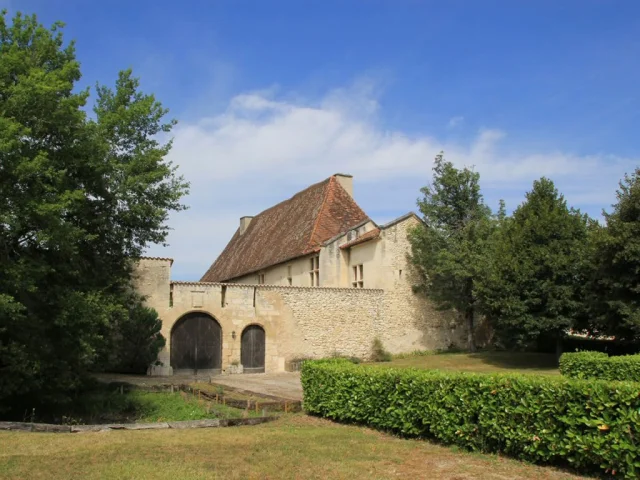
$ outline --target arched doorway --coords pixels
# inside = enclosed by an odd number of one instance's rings
[[[265,373],[265,331],[260,325],[250,325],[244,329],[241,339],[241,361],[244,373]]]
[[[194,312],[185,315],[177,321],[171,332],[171,365],[174,370],[191,370],[197,373],[200,370],[213,370],[213,373],[220,373],[222,360],[222,334],[221,327],[215,319],[206,313]]]

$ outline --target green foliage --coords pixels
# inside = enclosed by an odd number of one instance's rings
[[[410,233],[410,240],[412,248],[410,257],[419,274],[419,283],[415,288],[426,293],[440,309],[454,309],[463,314],[469,329],[469,348],[474,351],[473,326],[477,305],[475,287],[478,277],[482,275],[481,268],[486,243],[494,227],[490,210],[484,203],[479,184],[479,174],[467,168],[456,169],[451,162],[445,161],[442,153],[435,158],[432,185],[420,189],[424,197],[417,202],[425,222]]]
[[[499,230],[491,237],[491,246],[485,258],[485,273],[477,287],[483,310],[491,319],[496,332],[505,346],[524,347],[545,333],[559,340],[567,329],[573,327],[586,315],[583,286],[587,275],[585,265],[589,220],[587,216],[567,206],[563,196],[558,192],[551,180],[543,178],[534,182],[532,190],[527,193],[525,202],[518,207],[510,218],[504,219]]]
[[[563,338],[562,346],[564,352],[589,351],[594,351],[603,352],[613,356],[635,354],[640,353],[640,345],[636,343],[621,342],[613,339],[605,339],[570,335]],[[547,337],[541,337],[538,344],[537,351],[547,353],[555,353],[555,348]]]
[[[640,382],[640,355],[630,355],[610,357],[605,353],[589,351],[584,352],[564,353],[560,358],[560,371],[562,375],[573,378],[588,379],[596,379],[616,381],[629,381]]]
[[[345,362],[312,362],[305,362],[301,376],[304,393],[304,407],[307,412],[336,420],[363,424],[408,436],[430,438],[475,451],[498,452],[533,462],[567,465],[585,472],[614,471],[627,478],[637,478],[640,473],[640,459],[637,454],[640,447],[640,383],[609,382],[520,375],[480,375],[431,371],[383,369],[351,365]]]
[[[59,22],[48,30],[33,16],[16,15],[11,22],[0,13],[0,369],[0,409],[66,401],[72,391],[80,386],[84,372],[92,368],[108,342],[113,323],[124,322],[130,310],[137,307],[130,294],[130,259],[138,257],[150,243],[163,243],[168,232],[166,222],[169,211],[184,209],[179,200],[187,192],[187,185],[165,158],[171,144],[159,142],[175,122],[162,120],[167,111],[152,97],[138,92],[138,82],[128,70],[120,73],[114,90],[98,85],[93,119],[86,112],[89,90],[78,90],[76,82],[82,77],[73,42],[65,45]]]
[[[415,350],[411,352],[394,354],[392,355],[392,359],[396,360],[397,359],[403,359],[416,357],[429,356],[435,355],[441,352],[434,350]]]
[[[135,303],[129,310],[126,315],[111,324],[111,331],[108,336],[107,361],[102,369],[112,372],[145,374],[149,366],[155,362],[159,352],[167,342],[160,332],[163,324],[155,310],[144,306],[139,303]]]
[[[361,359],[357,357],[353,356],[345,355],[337,351],[334,351],[331,356],[330,358],[335,359],[344,359],[352,363],[357,364],[361,363]],[[304,360],[307,360],[311,358],[308,358]]]
[[[624,177],[617,192],[617,201],[611,213],[603,212],[607,227],[597,229],[593,235],[592,265],[594,270],[589,297],[593,299],[590,329],[596,332],[611,335],[630,341],[640,341],[640,277],[638,273],[640,269],[640,168],[633,173]]]
[[[210,418],[236,418],[242,416],[243,411],[222,405],[206,404],[193,396],[182,392],[177,393],[145,391],[132,388],[128,385],[123,385],[124,389],[120,390],[122,383],[96,386],[82,393],[63,409],[59,410],[53,417],[35,418],[40,421],[68,424],[138,423],[147,423],[151,422],[196,420]]]
[[[374,362],[388,362],[392,360],[392,355],[385,349],[383,344],[381,340],[376,337],[372,343],[372,351],[371,355],[370,360]]]

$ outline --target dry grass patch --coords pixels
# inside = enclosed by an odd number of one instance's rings
[[[464,371],[480,373],[521,373],[551,375],[559,375],[557,360],[554,354],[510,352],[480,352],[476,353],[450,353],[423,355],[412,355],[385,363],[379,363],[374,365],[382,367],[433,369],[448,371]]]
[[[53,478],[78,479],[163,478],[208,479],[375,479],[398,478],[481,479],[572,479],[583,478],[553,469],[535,466],[496,456],[467,453],[421,441],[401,439],[362,427],[341,425],[300,414],[285,416],[275,422],[254,427],[190,430],[122,431],[79,434],[41,434],[17,432],[0,432],[0,477],[10,479],[48,479]]]

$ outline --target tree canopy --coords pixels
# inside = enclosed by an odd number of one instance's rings
[[[633,173],[624,177],[617,192],[617,202],[610,213],[603,212],[605,226],[596,230],[593,236],[593,246],[591,259],[593,267],[590,296],[592,312],[590,328],[595,331],[615,336],[621,339],[631,341],[640,341],[640,169],[636,169]]]
[[[424,223],[411,232],[410,239],[412,247],[411,258],[419,273],[420,282],[416,287],[426,293],[440,309],[455,309],[464,316],[468,327],[468,343],[471,350],[475,349],[473,332],[477,306],[476,283],[481,271],[483,253],[491,231],[491,211],[484,203],[479,184],[479,174],[468,168],[458,169],[440,153],[434,160],[432,184],[421,189],[423,197],[417,201]]]
[[[583,291],[586,278],[585,262],[587,247],[589,218],[578,211],[568,207],[564,198],[558,191],[551,180],[543,177],[533,183],[533,189],[526,194],[525,200],[492,236],[490,253],[486,258],[486,267],[478,285],[478,292],[484,313],[488,315],[504,345],[525,346],[545,334],[560,340],[565,331],[575,326],[585,314]]]
[[[169,212],[185,209],[181,202],[189,187],[166,157],[172,145],[165,139],[175,122],[165,119],[167,111],[153,96],[140,92],[139,83],[130,70],[120,71],[114,88],[97,85],[92,116],[86,113],[91,90],[76,88],[81,75],[73,42],[64,43],[61,22],[47,29],[35,17],[18,14],[10,21],[4,11],[0,20],[0,408],[36,395],[40,401],[62,400],[79,382],[109,340],[109,328],[135,310],[130,289],[131,259],[137,258],[150,243],[164,243],[168,232],[167,220]]]

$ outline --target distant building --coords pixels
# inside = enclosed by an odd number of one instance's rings
[[[353,199],[353,179],[350,175],[337,174],[252,217],[241,217],[238,229],[224,250],[198,282],[178,282],[170,280],[171,259],[141,258],[137,272],[137,287],[161,316],[168,347],[159,356],[163,366],[152,369],[152,373],[168,374],[175,370],[210,370],[215,373],[242,370],[246,372],[283,371],[289,361],[304,357],[324,357],[337,354],[367,358],[376,336],[392,354],[464,344],[466,332],[453,315],[436,311],[424,297],[412,292],[412,268],[406,259],[410,249],[407,232],[421,221],[415,214],[409,213],[384,225],[378,225],[366,215]]]

